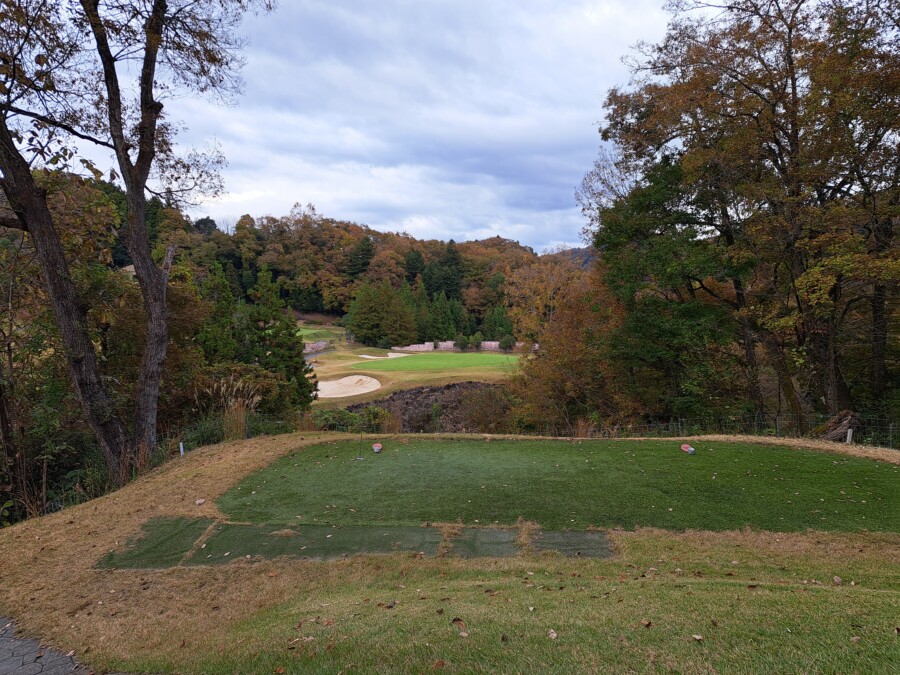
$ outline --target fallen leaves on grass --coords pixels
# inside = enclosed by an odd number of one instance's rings
[[[650,628],[652,626],[652,622],[651,621],[647,619],[643,619],[642,621],[641,619],[641,625],[646,628]]]
[[[548,630],[548,637],[552,640],[556,640],[558,636],[557,632],[553,629],[552,628]]]
[[[700,642],[704,641],[703,640],[703,636],[700,634],[695,634],[691,636],[695,641]]]

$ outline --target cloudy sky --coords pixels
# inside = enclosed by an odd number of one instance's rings
[[[418,238],[467,240],[499,235],[542,250],[564,243],[580,246],[583,221],[572,194],[597,153],[604,92],[629,77],[620,59],[639,40],[658,41],[667,21],[657,0],[283,0],[275,14],[249,18],[242,27],[249,40],[244,93],[233,107],[221,107],[195,99],[176,101],[166,107],[189,126],[184,140],[200,145],[215,137],[230,162],[224,174],[227,195],[202,205],[193,215],[209,215],[226,224],[243,214],[285,216],[295,203],[312,203],[326,216],[359,222],[384,231],[404,231]]]

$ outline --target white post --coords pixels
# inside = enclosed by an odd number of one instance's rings
[[[183,456],[184,456],[184,448],[183,441],[179,443],[180,451],[180,455]]]
[[[852,442],[853,429],[852,428],[848,428],[847,432],[846,443],[849,443],[848,444]]]

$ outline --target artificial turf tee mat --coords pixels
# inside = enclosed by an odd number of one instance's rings
[[[834,530],[900,531],[900,466],[871,460],[790,448],[745,443],[697,442],[695,456],[681,452],[678,441],[453,440],[400,437],[379,439],[385,447],[379,455],[372,452],[372,439],[333,442],[290,453],[238,483],[218,500],[218,506],[230,521],[287,526],[302,524],[419,526],[427,522],[514,526],[520,519],[536,523],[544,530],[653,527],[674,530],[697,529],[719,531],[749,528],[772,531]]]
[[[272,526],[237,524],[179,518],[157,518],[144,524],[143,535],[129,541],[123,551],[112,551],[97,564],[99,568],[122,569],[165,568],[181,564],[190,566],[223,564],[239,559],[270,559],[284,556],[307,559],[326,560],[361,554],[409,553],[418,556],[436,556],[443,542],[443,554],[463,558],[513,556],[521,551],[517,531],[499,528],[447,528],[400,526],[333,526],[315,525],[289,529]],[[567,556],[610,557],[611,551],[604,534],[597,532],[554,532],[550,538],[535,537],[535,551],[558,551]]]

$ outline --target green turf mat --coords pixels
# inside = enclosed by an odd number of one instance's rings
[[[519,550],[516,539],[518,534],[514,531],[497,528],[464,528],[459,537],[452,540],[451,556],[457,556],[465,558],[484,557],[508,557],[517,554]]]
[[[531,546],[536,551],[556,551],[568,557],[587,557],[604,558],[612,556],[612,551],[607,538],[603,532],[583,531],[565,531],[563,532],[540,532],[532,539]]]
[[[412,527],[352,526],[341,527],[319,526],[302,526],[290,529],[272,526],[222,524],[217,526],[203,548],[198,550],[186,563],[193,565],[225,563],[238,558],[255,557],[271,558],[286,556],[319,559],[330,559],[359,554],[384,554],[397,552],[424,553],[430,556],[435,555],[441,539],[440,531],[432,528]]]
[[[177,565],[190,550],[194,544],[212,523],[210,519],[157,518],[146,522],[142,527],[142,534],[129,541],[122,552],[112,551],[97,563],[98,568],[165,568]]]

